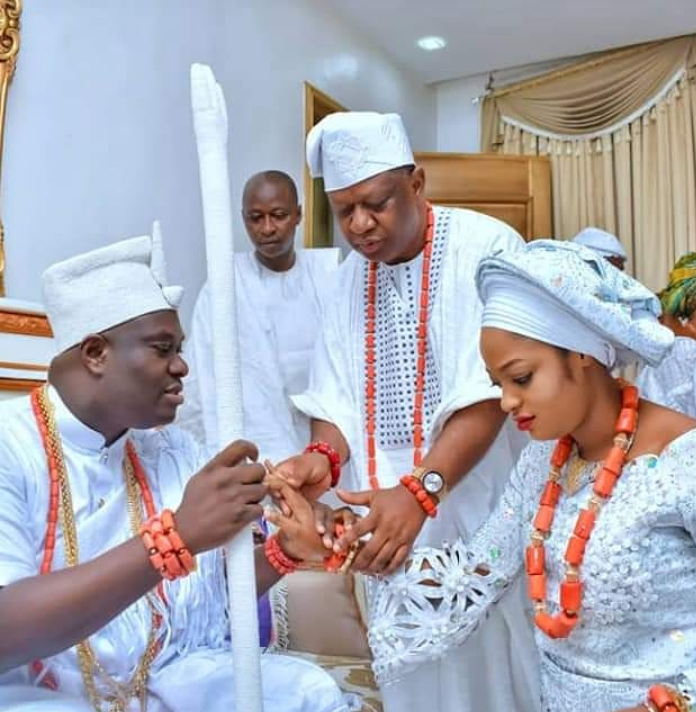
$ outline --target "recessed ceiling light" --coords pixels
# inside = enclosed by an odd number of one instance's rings
[[[421,38],[417,40],[416,44],[422,49],[428,51],[432,51],[444,48],[447,43],[444,38],[437,36],[427,36]]]

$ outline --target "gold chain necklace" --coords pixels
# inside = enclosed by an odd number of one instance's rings
[[[591,466],[593,471],[589,481],[593,480],[597,470],[601,463],[593,463],[580,457],[575,448],[573,458],[567,467],[564,488],[566,494],[573,495],[581,489],[582,483],[586,472]]]
[[[146,599],[153,613],[146,647],[130,683],[120,683],[112,678],[98,661],[88,639],[76,644],[78,660],[84,684],[92,705],[97,712],[126,712],[130,698],[138,698],[142,712],[147,712],[147,685],[150,669],[159,649],[158,635],[159,619],[149,594]],[[65,562],[68,567],[76,566],[79,562],[78,543],[71,492],[61,440],[57,430],[53,405],[48,397],[46,388],[42,388],[38,396],[38,403],[45,427],[46,447],[58,473],[60,493],[59,520],[64,536]],[[125,456],[123,465],[126,484],[129,516],[132,531],[137,537],[142,523],[142,512],[140,488],[130,459]],[[110,688],[110,692],[103,696],[99,692],[95,679],[95,670],[106,685]]]
[[[566,467],[564,490],[567,495],[571,496],[578,492],[585,484],[583,481],[588,468],[593,468],[588,482],[594,481],[597,473],[603,465],[603,461],[598,462],[594,462],[583,459],[578,453],[577,445],[574,449],[573,458]],[[626,452],[630,451],[635,437],[635,432],[630,437],[627,446]]]

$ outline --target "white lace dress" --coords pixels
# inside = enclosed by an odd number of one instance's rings
[[[635,382],[638,387],[643,398],[696,418],[696,339],[684,337],[676,337],[672,348],[659,365],[653,367],[648,365],[644,366],[639,373]]]
[[[640,704],[649,686],[659,681],[675,685],[692,697],[696,679],[696,429],[674,440],[659,456],[644,455],[627,464],[612,497],[601,512],[587,548],[581,574],[585,589],[580,623],[567,639],[552,640],[536,629],[536,640],[541,656],[543,710],[551,712],[608,712]],[[539,497],[548,476],[548,463],[553,443],[531,443],[523,453],[507,488],[494,513],[466,547],[460,540],[441,549],[423,548],[414,551],[413,565],[393,578],[372,584],[375,588],[369,634],[378,678],[383,685],[400,678],[429,661],[447,656],[450,649],[461,644],[485,618],[488,609],[494,605],[516,578],[524,575],[522,563]],[[546,547],[549,611],[558,612],[559,584],[564,572],[563,557],[580,508],[585,507],[591,493],[593,467],[588,467],[575,494],[561,498]],[[484,567],[491,572],[486,576],[476,573]]]

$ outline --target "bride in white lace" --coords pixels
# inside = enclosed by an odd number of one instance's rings
[[[673,334],[658,324],[659,302],[646,288],[585,249],[566,243],[536,241],[513,253],[500,253],[481,261],[476,280],[484,306],[481,350],[492,380],[502,387],[502,406],[535,441],[526,448],[493,515],[468,544],[457,541],[435,548],[416,548],[405,569],[390,578],[373,582],[375,597],[369,632],[379,683],[389,683],[464,642],[517,577],[527,575],[542,673],[542,708],[550,712],[621,712],[696,710],[696,606],[696,420],[647,401],[637,401],[635,389],[622,386],[609,376],[611,367],[634,360],[656,364],[669,349]]]

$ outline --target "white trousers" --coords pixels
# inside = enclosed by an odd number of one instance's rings
[[[152,672],[149,685],[148,712],[235,712],[231,653],[223,650],[200,650],[177,659]],[[349,708],[334,680],[323,670],[307,661],[283,655],[265,654],[261,659],[264,712],[348,712]],[[95,712],[87,700],[79,697],[73,697],[28,685],[0,684],[0,712]],[[133,699],[128,712],[139,712],[139,703]]]

